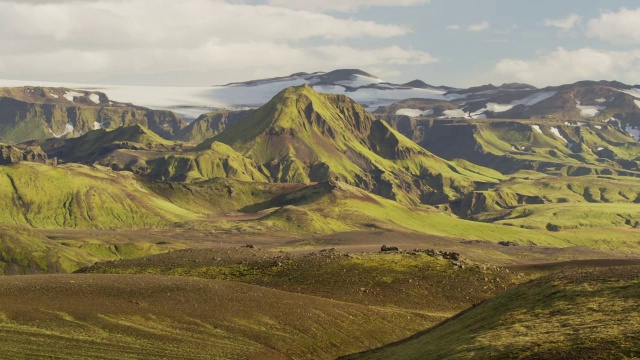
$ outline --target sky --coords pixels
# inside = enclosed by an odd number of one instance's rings
[[[640,84],[640,3],[632,0],[225,0],[0,0],[0,79],[134,85],[205,86],[287,75],[298,72],[329,71],[340,68],[359,68],[390,82],[403,83],[416,79],[435,85],[466,87],[490,83],[523,82],[541,87],[587,80],[617,80],[631,85]]]

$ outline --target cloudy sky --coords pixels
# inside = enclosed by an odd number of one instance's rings
[[[418,78],[435,85],[469,86],[487,83],[525,82],[540,86],[572,82],[587,79],[610,79],[632,84],[640,84],[640,8],[636,0],[243,0],[0,0],[0,78],[9,79],[142,85],[209,85],[291,74],[295,72],[329,71],[338,68],[359,68],[392,82],[405,82]]]

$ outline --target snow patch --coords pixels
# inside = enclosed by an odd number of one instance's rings
[[[530,106],[534,105],[540,102],[552,97],[557,94],[557,91],[548,91],[544,92],[538,92],[531,95],[520,100],[513,101],[511,104],[515,106],[519,105]]]
[[[566,143],[568,143],[567,139],[562,136],[558,128],[554,127],[552,127],[551,130],[552,133],[561,139]]]
[[[49,129],[50,133],[56,138],[61,138],[68,135],[73,133],[74,132],[74,128],[72,124],[71,123],[67,123],[64,131],[62,134],[56,134],[52,131],[54,130]]]
[[[93,129],[96,130],[104,129],[103,128],[103,124],[99,123],[94,121],[94,125]]]
[[[466,113],[461,109],[456,109],[454,110],[445,110],[443,113],[444,116],[440,117],[443,118],[463,118],[467,117],[467,113]]]
[[[601,151],[604,150],[604,147],[599,147],[598,146],[597,151]]]
[[[505,104],[493,103],[491,102],[486,104],[485,108],[479,110],[472,114],[471,118],[476,118],[482,114],[486,111],[497,113],[505,112],[510,110],[519,105],[530,106],[534,105],[553,96],[558,92],[555,91],[551,91],[547,92],[539,92],[531,95],[522,99],[513,101],[509,104]]]
[[[97,94],[91,94],[89,97],[90,100],[96,104],[100,104],[100,96]]]
[[[600,130],[604,127],[597,125],[595,125],[594,127],[599,130]]]
[[[136,105],[158,110],[168,110],[173,111],[187,120],[193,120],[202,114],[218,109],[231,109],[259,107],[265,104],[285,88],[307,84],[314,85],[314,89],[319,92],[345,95],[373,111],[381,106],[387,106],[402,100],[413,98],[444,100],[452,100],[462,98],[459,94],[445,95],[447,91],[440,89],[430,89],[408,88],[385,83],[374,87],[362,87],[354,91],[348,91],[343,85],[317,85],[317,75],[313,76],[296,76],[272,81],[255,82],[250,85],[244,84],[234,84],[225,86],[203,87],[166,87],[60,83],[11,80],[0,80],[0,87],[11,87],[32,86],[75,89],[79,91],[94,92],[98,91],[104,93],[114,102],[131,103]],[[364,84],[366,78],[369,83],[376,82],[368,77],[359,78],[351,80],[349,86]],[[84,94],[75,92],[67,92],[65,98],[71,102],[75,96],[84,96]]]
[[[606,100],[605,98],[599,98],[594,100],[599,103],[603,103],[607,101]]]
[[[636,106],[640,108],[640,100],[634,100],[634,102],[636,105]]]
[[[85,95],[82,93],[71,91],[67,91],[63,96],[65,99],[71,102],[74,102],[74,98],[77,97],[81,97]]]
[[[636,141],[640,141],[640,129],[630,126],[632,125],[627,125],[625,129],[625,132],[635,139]]]
[[[397,111],[396,110],[396,115],[399,115],[413,117],[427,116],[432,115],[434,111],[432,109],[424,111],[417,109],[404,108]]]
[[[340,85],[347,86],[353,88],[357,88],[375,84],[379,84],[383,82],[382,80],[375,78],[365,76],[356,74],[357,75],[352,75],[350,80],[340,81],[335,82],[335,84]]]
[[[512,104],[505,104],[491,103],[487,103],[485,109],[488,111],[495,112],[493,113],[505,112],[511,110],[516,105]]]
[[[601,111],[606,109],[606,107],[604,106],[580,105],[582,104],[578,101],[576,101],[576,106],[581,112],[581,116],[585,118],[591,118],[597,116]]]
[[[544,134],[543,133],[539,125],[532,125],[532,127],[531,125],[532,129],[540,133],[540,134]]]
[[[633,89],[626,90],[622,90],[622,92],[637,98],[640,98],[640,88],[631,88]]]

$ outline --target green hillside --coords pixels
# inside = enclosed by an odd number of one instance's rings
[[[527,359],[632,359],[640,356],[640,302],[640,284],[639,279],[640,267],[618,267],[593,270],[578,270],[544,277],[510,290],[425,332],[399,343],[377,350],[347,357],[346,359]]]
[[[426,151],[365,111],[362,107],[345,96],[318,94],[309,86],[285,89],[266,105],[247,118],[213,138],[199,145],[200,149],[208,148],[213,141],[224,142],[269,169],[271,180],[279,182],[300,182],[338,180],[406,204],[447,202],[473,189],[480,183],[494,183],[503,178],[500,174],[477,167],[472,171],[446,161]]]
[[[83,229],[91,228],[106,229],[128,229],[173,226],[174,222],[198,218],[195,214],[184,210],[165,201],[145,189],[130,174],[120,173],[74,164],[56,167],[24,162],[19,164],[0,167],[0,205],[4,210],[0,214],[0,224],[4,224],[40,228],[60,228]]]
[[[238,111],[222,110],[201,115],[200,117],[181,130],[176,134],[175,139],[186,142],[195,144],[199,144],[206,140],[219,134],[227,128],[235,125],[242,120],[252,114],[253,114],[254,110],[244,110]]]
[[[572,176],[595,174],[635,176],[640,175],[640,168],[637,159],[640,154],[640,147],[636,141],[621,131],[617,123],[586,122],[582,120],[578,122],[555,122],[546,119],[534,120],[406,120],[390,120],[390,123],[403,133],[429,151],[446,159],[459,158],[509,174],[524,170],[532,170],[552,174],[559,174]]]

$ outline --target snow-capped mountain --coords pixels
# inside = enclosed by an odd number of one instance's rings
[[[490,85],[462,90],[451,90],[443,95],[446,101],[435,101],[431,99],[412,99],[399,102],[393,105],[379,108],[375,113],[398,116],[418,117],[472,119],[538,119],[542,121],[574,124],[578,125],[586,121],[591,121],[616,124],[624,132],[640,141],[640,87],[634,87],[617,82],[596,81],[584,81],[578,83],[540,89],[524,84],[506,84],[498,87]]]
[[[32,81],[0,80],[0,87],[38,86],[43,87],[61,87],[89,91],[101,91],[114,101],[129,103],[160,110],[172,110],[189,121],[204,113],[220,109],[231,109],[254,108],[265,104],[275,95],[288,87],[309,84],[318,92],[347,95],[372,111],[380,107],[411,98],[421,98],[445,100],[453,100],[461,95],[444,96],[452,88],[431,86],[422,82],[400,85],[387,82],[363,71],[357,70],[345,69],[328,72],[299,73],[288,76],[208,87],[163,87],[52,83]]]
[[[171,110],[190,122],[202,114],[223,109],[228,110],[256,108],[265,104],[274,96],[286,88],[307,84],[322,93],[343,94],[355,100],[372,112],[413,117],[481,119],[485,118],[520,119],[538,118],[572,122],[587,120],[618,123],[620,127],[628,133],[640,135],[640,86],[634,87],[619,82],[585,81],[567,85],[540,89],[527,84],[486,85],[464,89],[430,85],[420,80],[416,80],[403,84],[394,84],[358,69],[344,69],[328,72],[298,73],[287,76],[207,87],[164,87],[74,84],[26,81],[0,80],[0,87],[38,86],[104,93],[111,101],[132,104],[158,110]]]

